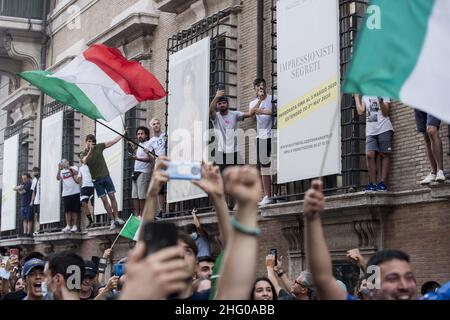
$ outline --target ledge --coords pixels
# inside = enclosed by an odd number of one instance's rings
[[[198,0],[155,0],[157,9],[163,12],[175,13],[178,14],[184,11],[189,8],[192,4],[196,2]]]
[[[159,16],[155,14],[141,13],[133,13],[121,20],[117,22],[108,29],[94,38],[87,42],[87,47],[95,43],[103,43],[112,47],[118,47],[124,44],[132,41],[143,35],[151,34],[158,24]]]
[[[35,241],[32,239],[34,238],[24,237],[20,237],[18,238],[6,239],[0,240],[0,247],[12,247],[27,246],[31,246],[35,244]]]
[[[67,243],[80,242],[85,239],[86,232],[66,233],[61,232],[58,232],[54,233],[44,233],[37,235],[34,237],[34,241],[36,244],[41,243],[51,242],[56,244],[57,243]]]
[[[448,180],[443,183],[433,183],[430,185],[431,193],[432,198],[441,199],[450,199],[450,181]]]
[[[0,16],[0,30],[4,29],[9,31],[7,32],[16,31],[23,31],[29,33],[42,33],[42,20],[38,19],[32,19],[16,17]]]
[[[33,86],[26,86],[28,87],[23,87],[15,91],[2,101],[0,101],[0,109],[6,110],[7,111],[11,111],[16,108],[17,105],[22,103],[26,101],[27,99],[31,99],[35,98],[36,100],[40,98],[41,93],[38,89]]]

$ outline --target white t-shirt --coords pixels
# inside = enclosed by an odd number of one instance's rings
[[[136,160],[135,159],[134,166],[134,171],[136,172],[140,172],[149,173],[151,168],[151,162],[144,162]],[[136,157],[140,159],[149,159],[150,157],[146,154],[142,148],[138,147],[136,153]],[[150,141],[150,140],[140,143],[139,145],[151,151],[153,151],[153,147]]]
[[[40,203],[40,177],[39,179],[35,177],[34,177],[32,181],[32,183],[31,190],[35,192],[35,196],[33,204],[35,205],[39,205]]]
[[[71,175],[70,171],[67,169],[62,169],[60,172],[60,176],[62,180],[63,184],[63,190],[62,195],[63,197],[80,193],[80,188],[79,186]],[[78,168],[75,166],[70,167],[70,168],[78,172]]]
[[[165,135],[162,131],[159,136],[154,136],[149,140],[149,144],[151,148],[147,148],[152,151],[158,156],[164,156],[165,154]]]
[[[229,111],[226,115],[222,116],[220,112],[216,112],[216,117],[214,122],[215,128],[219,133],[217,137],[215,137],[219,140],[218,147],[218,151],[226,153],[233,153],[238,151],[238,148],[236,132],[238,122],[244,120],[244,113],[240,111],[227,110]]]
[[[257,138],[262,139],[268,139],[272,137],[273,115],[260,115],[256,114],[257,130]],[[259,107],[260,110],[268,111],[272,111],[272,96],[268,95],[261,103]],[[257,104],[259,100],[257,97],[256,99],[250,102],[249,107],[250,112]]]
[[[377,96],[363,96],[361,101],[365,104],[366,118],[366,136],[372,136],[380,134],[391,130],[394,131],[392,124],[389,117],[384,117],[381,110],[380,103]],[[390,99],[386,97],[382,97],[385,102],[390,102]]]
[[[82,179],[81,187],[83,188],[86,187],[92,187],[94,186],[89,168],[86,164],[84,164],[79,168],[78,172],[78,176],[77,177]]]

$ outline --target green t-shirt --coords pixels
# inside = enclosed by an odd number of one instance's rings
[[[91,175],[93,180],[96,180],[104,178],[109,175],[109,171],[104,157],[103,155],[103,151],[105,148],[105,143],[99,143],[94,146],[91,157],[86,163],[89,168]],[[85,154],[87,154],[88,150],[85,150]]]

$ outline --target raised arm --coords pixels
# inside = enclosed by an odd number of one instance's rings
[[[238,208],[236,215],[232,220],[233,230],[225,250],[222,267],[219,276],[216,299],[221,300],[231,299],[236,300],[247,300],[252,287],[257,265],[258,239],[260,232],[257,221],[257,215],[258,203],[262,191],[260,179],[257,169],[250,166],[228,167],[224,173],[225,189],[236,201]]]
[[[384,117],[388,117],[389,116],[389,112],[390,102],[383,99],[381,99],[380,104],[380,106],[382,114]]]
[[[220,240],[223,246],[225,247],[232,231],[229,221],[229,212],[225,197],[224,187],[222,178],[219,167],[208,164],[202,164],[202,176],[201,180],[191,182],[203,190],[212,200],[216,213],[220,235]]]
[[[196,214],[197,212],[198,211],[194,208],[191,213],[191,214],[193,218],[194,225],[195,225],[197,230],[201,236],[207,238],[208,236],[208,234],[201,224]]]
[[[107,142],[105,142],[105,148],[108,148],[112,146],[118,142],[124,137],[122,136],[118,136],[113,139]]]
[[[357,110],[358,114],[361,115],[365,113],[365,106],[363,102],[362,102],[359,94],[355,94],[354,96]]]
[[[61,177],[60,172],[62,168],[61,164],[59,163],[58,162],[57,169],[58,169],[57,172],[56,178],[59,182],[61,179]]]
[[[88,146],[88,152],[83,159],[83,163],[87,164],[90,159],[92,158],[93,152],[93,146],[89,145]]]
[[[223,96],[225,95],[225,91],[223,90],[218,90],[215,96],[211,102],[209,107],[209,111],[210,119],[214,121],[216,117],[216,110],[217,102],[218,98]]]
[[[326,300],[346,300],[347,295],[337,282],[332,273],[332,264],[330,255],[326,243],[321,224],[320,213],[324,210],[325,200],[322,190],[322,182],[319,180],[313,180],[311,187],[307,192],[305,196],[304,205],[305,244],[306,250],[306,254],[313,280],[316,286],[319,299]]]
[[[268,255],[267,255],[265,260],[268,277],[268,278],[272,283],[274,285],[276,294],[279,295],[279,293],[282,288],[282,287],[279,282],[275,270],[275,256],[270,254]]]
[[[141,225],[144,225],[146,222],[155,220],[155,214],[158,198],[159,193],[161,188],[169,179],[169,175],[165,172],[163,170],[167,169],[168,165],[169,158],[162,156],[157,159],[156,164],[154,169],[149,187],[147,192],[147,196],[144,207],[142,216]],[[144,228],[140,228],[138,239],[143,239]]]

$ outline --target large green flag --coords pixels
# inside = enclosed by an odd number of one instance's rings
[[[363,95],[388,97],[399,100],[415,108],[420,109],[450,123],[450,108],[447,102],[447,92],[450,87],[450,0],[373,0],[366,15],[356,46],[352,62],[343,87],[343,91],[349,93],[359,93]]]
[[[119,235],[123,237],[128,239],[137,241],[137,239],[139,232],[138,233],[141,224],[141,220],[132,214],[127,221],[121,230]]]

